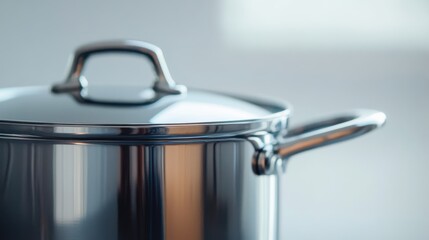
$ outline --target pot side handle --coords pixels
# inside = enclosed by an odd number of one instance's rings
[[[362,135],[378,128],[384,125],[387,116],[382,112],[373,110],[356,110],[347,113],[331,117],[323,120],[297,127],[291,129],[280,143],[276,152],[282,159],[286,159],[298,153],[319,147],[351,139]]]

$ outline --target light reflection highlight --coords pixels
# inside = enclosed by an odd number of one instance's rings
[[[54,199],[55,209],[54,207],[55,222],[59,224],[67,224],[79,221],[80,220],[85,217],[86,213],[87,181],[87,160],[85,157],[85,148],[76,148],[71,145],[55,145],[54,152],[56,161],[54,161],[54,173],[55,177],[54,186]],[[70,160],[68,161],[63,161],[64,157]]]

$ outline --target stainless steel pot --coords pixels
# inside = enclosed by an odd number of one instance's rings
[[[355,111],[293,129],[287,127],[291,108],[283,103],[239,97],[204,91],[190,90],[175,84],[170,75],[160,49],[150,44],[137,41],[119,41],[93,44],[77,49],[66,82],[52,87],[25,87],[0,90],[0,240],[33,239],[144,239],[195,240],[199,239],[248,240],[278,240],[278,177],[287,159],[297,153],[359,136],[383,125],[386,117],[383,113],[369,110]],[[82,73],[86,60],[92,55],[105,52],[125,52],[141,54],[152,62],[158,77],[152,88],[143,90],[127,87],[89,86]]]

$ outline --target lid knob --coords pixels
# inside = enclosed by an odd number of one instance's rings
[[[54,93],[71,93],[79,102],[89,103],[115,105],[136,105],[149,104],[154,102],[166,95],[186,94],[186,87],[182,85],[176,85],[170,74],[161,49],[155,45],[141,41],[131,40],[121,40],[117,41],[99,42],[85,45],[78,48],[75,52],[73,56],[68,75],[64,83],[56,84],[51,88]],[[103,53],[111,53],[113,52],[132,53],[139,54],[149,59],[152,63],[156,72],[157,78],[152,88],[155,94],[152,96],[144,98],[137,102],[123,102],[99,100],[92,99],[87,96],[87,91],[88,83],[85,77],[82,75],[85,64],[88,58],[92,55]]]

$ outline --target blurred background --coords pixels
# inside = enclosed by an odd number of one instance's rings
[[[35,85],[50,85],[64,80],[69,54],[81,44],[98,40],[131,38],[151,42],[163,48],[171,72],[176,82],[192,87],[288,100],[294,107],[293,125],[354,108],[371,108],[384,111],[388,116],[388,123],[384,128],[359,139],[299,155],[293,158],[281,180],[281,196],[280,233],[281,239],[417,239],[429,239],[429,141],[429,112],[426,105],[429,99],[429,1],[423,0],[299,0],[234,0],[200,1],[193,0],[173,1],[26,1],[1,0],[0,5],[0,87]],[[90,63],[87,76],[95,83],[117,84],[140,83],[148,87],[152,82],[151,71],[148,63],[132,56],[104,57]]]

